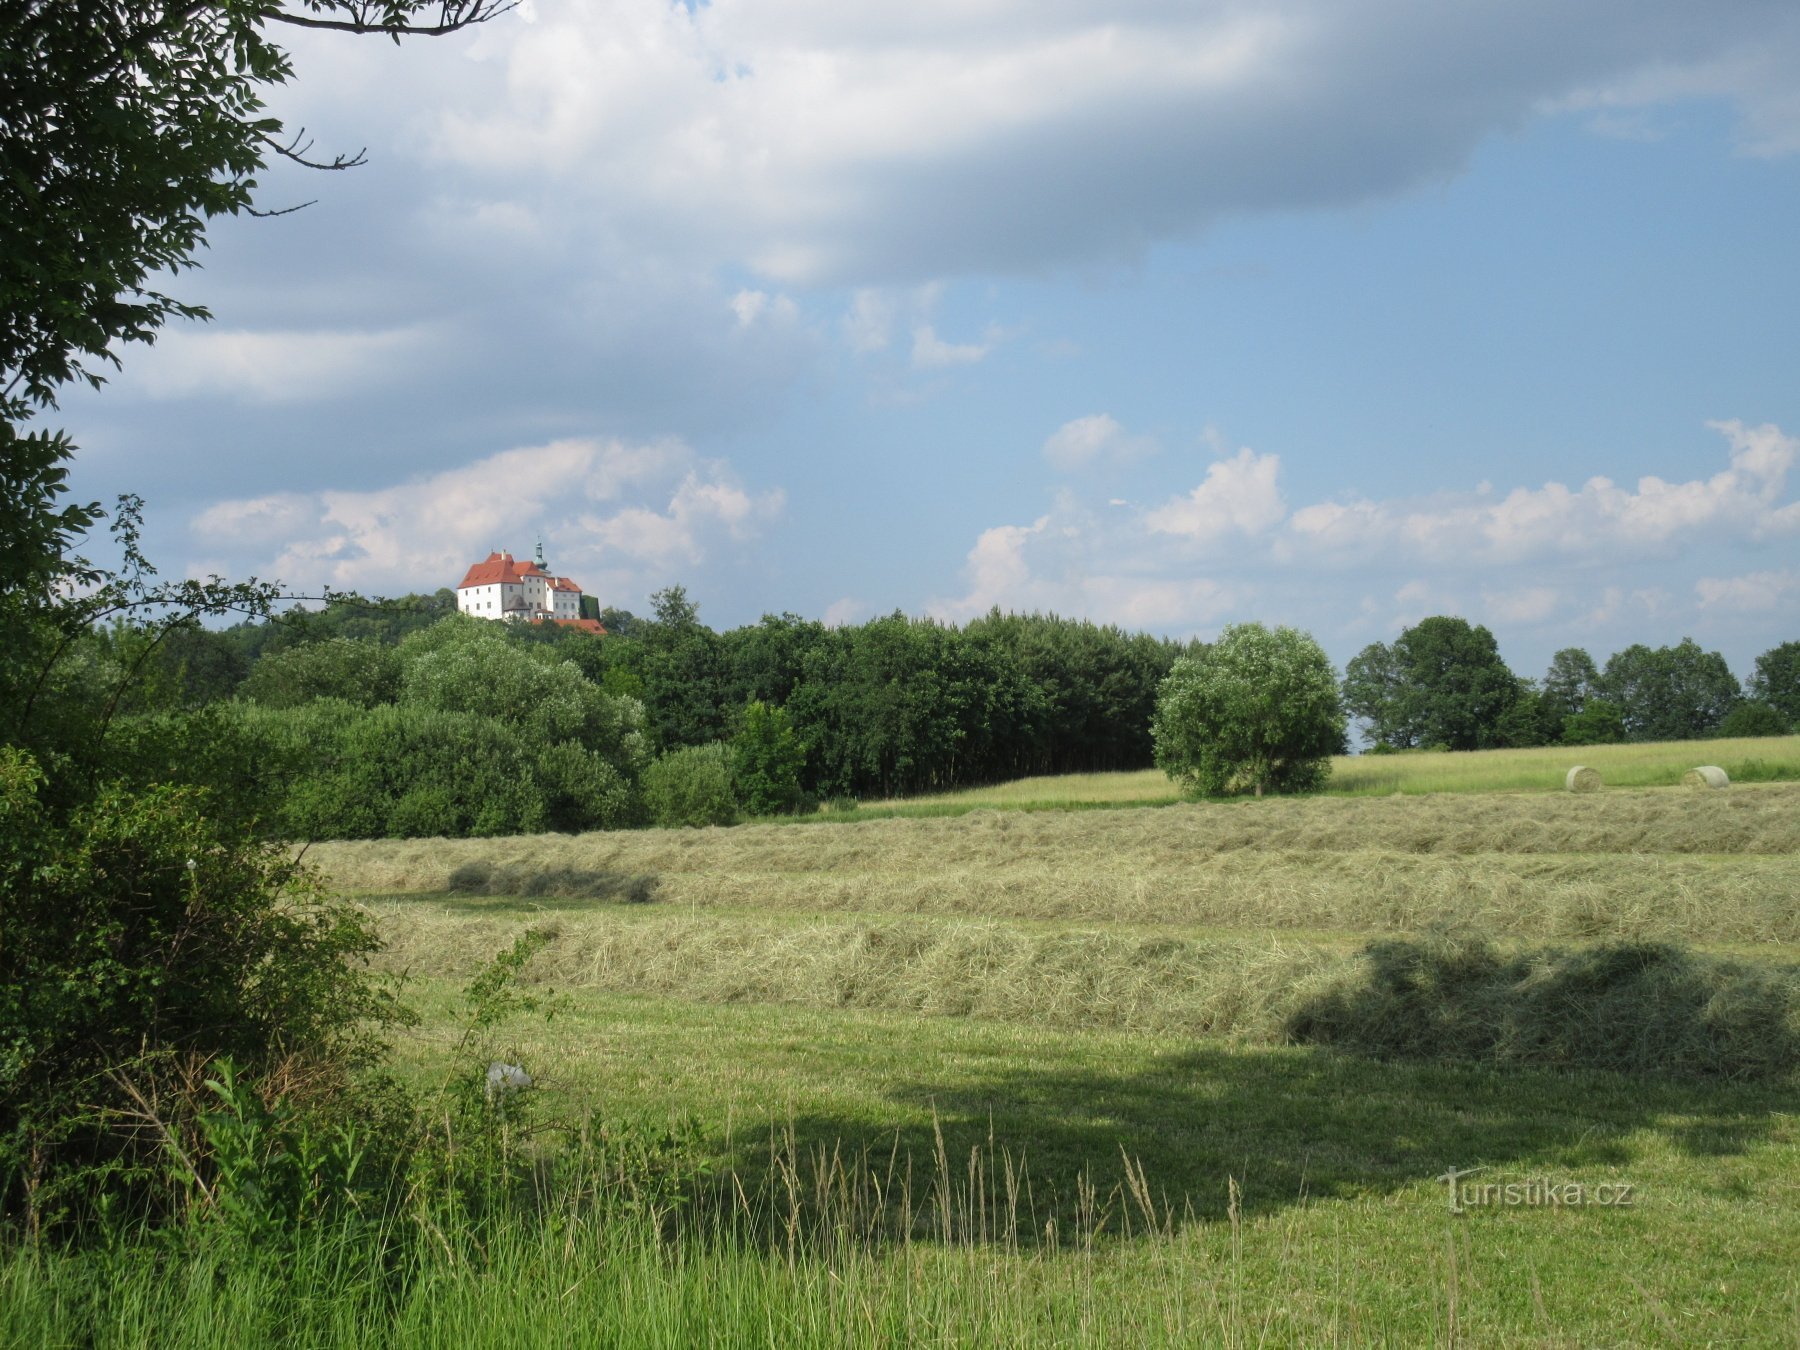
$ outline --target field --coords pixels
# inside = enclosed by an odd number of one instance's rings
[[[1430,752],[1335,757],[1326,790],[1329,795],[1422,794],[1479,791],[1560,792],[1568,769],[1578,763],[1597,769],[1611,787],[1653,787],[1679,784],[1683,774],[1700,764],[1719,765],[1737,782],[1800,781],[1800,736],[1490,751],[1478,753]],[[1042,809],[1168,804],[1180,799],[1166,775],[1154,769],[1131,773],[1074,775],[1025,779],[1006,784],[908,800],[888,808],[905,813],[927,813],[983,807]]]
[[[1800,784],[1727,789],[1353,796],[1117,811],[975,810],[953,816],[560,837],[317,845],[308,857],[376,913],[425,1022],[398,1047],[404,1072],[428,1084],[453,1060],[461,985],[527,927],[547,935],[532,974],[568,999],[553,1021],[509,1023],[503,1049],[531,1067],[559,1113],[643,1126],[691,1117],[714,1170],[706,1194],[670,1238],[660,1220],[531,1234],[442,1275],[432,1294],[384,1315],[406,1343],[519,1344],[598,1326],[627,1344],[1148,1342],[1793,1343],[1800,1335],[1800,1139],[1793,1071],[1800,1062]],[[1693,746],[1678,757],[1586,756],[1614,781],[1693,767]],[[1468,1212],[1450,1214],[1449,1168],[1475,1172]],[[210,1316],[166,1292],[142,1297],[175,1321]]]

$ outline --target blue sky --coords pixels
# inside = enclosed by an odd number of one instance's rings
[[[528,553],[541,531],[551,560],[607,603],[642,611],[655,588],[680,581],[721,628],[781,609],[848,622],[895,610],[959,620],[989,608],[1046,609],[1187,637],[1249,618],[1309,628],[1338,662],[1428,613],[1457,613],[1491,626],[1516,670],[1537,675],[1557,648],[1700,639],[1746,674],[1755,654],[1800,631],[1800,275],[1792,223],[1800,217],[1800,13],[1781,3],[1542,2],[937,0],[890,12],[811,0],[726,0],[693,10],[646,0],[538,0],[470,35],[406,47],[300,34],[296,80],[271,106],[328,151],[369,146],[370,166],[339,176],[270,170],[265,205],[319,199],[292,217],[218,222],[202,267],[174,284],[215,314],[132,353],[103,393],[66,399],[81,493],[146,497],[151,551],[167,572],[248,574],[387,593],[449,585],[492,546]]]

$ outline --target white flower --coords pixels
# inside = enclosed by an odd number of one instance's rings
[[[190,874],[197,870],[197,865],[196,860],[190,857],[186,861],[185,865],[186,869]]]

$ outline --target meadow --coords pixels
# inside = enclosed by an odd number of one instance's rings
[[[630,1211],[605,1222],[522,1229],[437,1271],[431,1291],[378,1314],[396,1343],[524,1344],[603,1324],[620,1343],[1386,1343],[1791,1342],[1800,1332],[1800,1141],[1793,1073],[1800,1043],[1800,785],[1773,783],[1706,793],[1675,789],[1322,797],[1123,811],[1006,811],[793,826],[317,845],[307,856],[376,913],[425,1021],[397,1047],[402,1070],[421,1085],[442,1077],[454,1054],[461,984],[524,929],[546,935],[530,977],[566,1000],[554,1019],[508,1024],[502,1052],[531,1067],[554,1114],[626,1131],[693,1121],[708,1176],[677,1221]],[[1581,1183],[1588,1202],[1448,1209],[1447,1168],[1500,1183]],[[200,1315],[147,1275],[139,1296],[173,1319]],[[281,1300],[253,1282],[239,1291],[247,1317]],[[1630,1205],[1593,1204],[1594,1187],[1625,1187]]]
[[[307,1345],[1468,1344],[1792,1343],[1800,1337],[1800,914],[1800,782],[1677,788],[1343,795],[1123,810],[995,810],[794,825],[313,845],[306,857],[376,917],[421,1023],[397,1041],[393,1065],[426,1099],[471,1053],[465,985],[525,931],[540,935],[525,989],[555,998],[553,1017],[518,1016],[488,1030],[478,1052],[529,1067],[535,1138],[575,1138],[592,1175],[545,1177],[527,1209],[498,1226],[417,1203],[402,1258],[372,1264],[356,1241],[327,1229],[279,1261],[255,1261],[227,1242],[181,1254],[128,1246],[101,1262],[44,1254],[0,1268],[0,1342],[119,1345],[261,1341]],[[675,1137],[686,1160],[672,1189],[644,1186],[635,1168]]]

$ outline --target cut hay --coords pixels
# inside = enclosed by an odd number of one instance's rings
[[[1684,787],[1695,789],[1722,789],[1729,786],[1730,780],[1725,770],[1716,766],[1700,766],[1690,770],[1683,776],[1682,783]]]
[[[1578,765],[1569,769],[1565,779],[1565,788],[1570,793],[1590,793],[1600,791],[1604,786],[1602,777],[1598,770],[1585,766]]]

